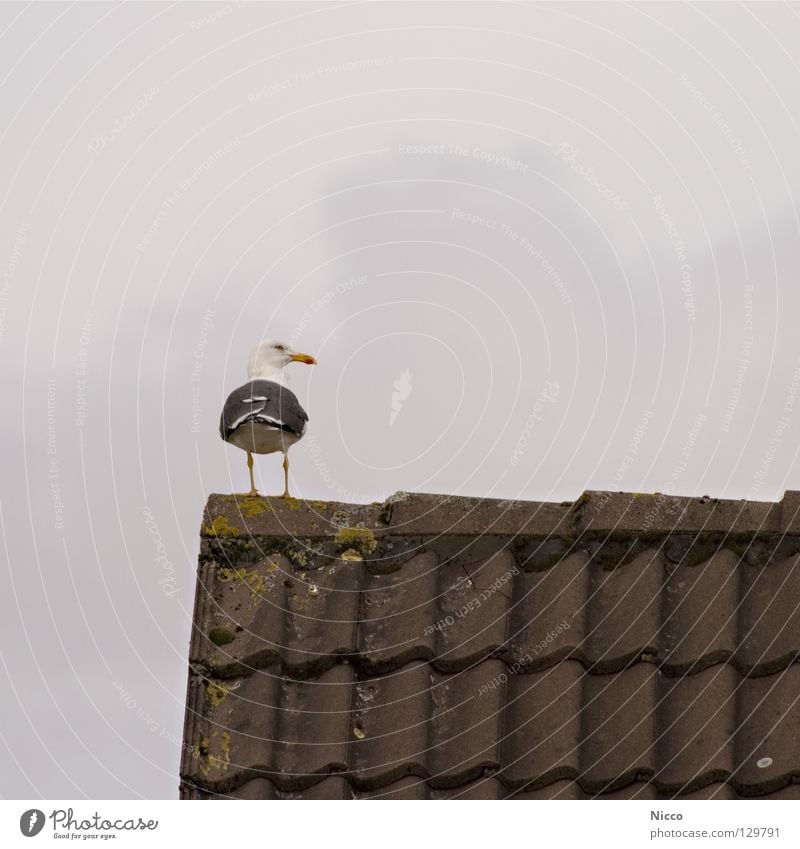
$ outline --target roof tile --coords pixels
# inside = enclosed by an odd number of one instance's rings
[[[186,739],[181,766],[183,798],[796,798],[800,787],[800,663],[800,494],[788,493],[778,505],[612,493],[587,493],[572,504],[545,504],[402,494],[381,505],[349,505],[211,496],[203,529],[187,700]]]
[[[800,644],[800,556],[773,559],[768,565],[749,566],[742,569],[741,612],[738,629],[740,642],[737,647],[737,660],[742,670],[776,671],[797,660]]]
[[[582,707],[584,670],[578,661],[568,661],[543,672],[509,676],[503,733],[502,779],[512,787],[526,787],[534,789],[564,778],[576,778],[580,773],[581,711]]]
[[[507,624],[506,614],[511,602],[512,582],[518,571],[513,555],[505,549],[483,561],[471,562],[446,562],[440,565],[438,571],[440,579],[438,605],[440,618],[436,644],[437,667],[443,670],[462,669],[467,665],[487,657],[505,645]]]
[[[638,779],[649,779],[656,770],[655,738],[658,670],[651,664],[640,663],[621,672],[611,675],[584,675],[583,710],[581,716],[582,733],[580,742],[581,764],[581,785],[586,791],[594,793],[609,792]]]
[[[569,554],[554,568],[535,573],[522,572],[513,578],[513,600],[509,614],[508,649],[510,661],[529,671],[536,671],[551,666],[554,662],[569,657],[584,657],[583,646],[586,633],[586,602],[589,595],[589,571],[587,567],[588,555],[583,552]]]
[[[608,570],[597,568],[590,569],[590,585],[586,602],[588,623],[584,651],[588,661],[597,672],[615,671],[644,653],[654,656],[658,656],[661,597],[661,587],[663,580],[663,557],[657,549],[651,548],[642,552],[624,567]]]
[[[695,566],[679,566],[668,569],[663,595],[664,603],[660,643],[663,661],[673,674],[699,670],[711,664],[727,660],[736,653],[737,610],[739,602],[739,558],[733,551],[722,549],[712,551],[710,558]]]
[[[353,716],[351,756],[358,789],[363,790],[382,788],[407,775],[427,776],[428,723],[430,716],[429,692],[431,685],[431,673],[427,663],[415,661],[393,672],[358,681],[353,709]]]
[[[800,665],[795,664],[778,673],[748,680],[738,693],[737,720],[740,725],[735,736],[737,769],[734,778],[737,789],[744,795],[758,794],[782,788],[794,778],[800,779],[797,756],[800,746]]]
[[[439,622],[436,601],[438,594],[438,559],[433,552],[415,554],[401,569],[390,574],[374,575],[362,574],[362,603],[357,638],[357,648],[365,667],[376,674],[393,669],[412,660],[433,658],[436,654],[435,625]],[[352,572],[359,573],[350,563]]]
[[[231,790],[256,775],[270,778],[282,791],[312,786],[318,776],[346,768],[349,718],[353,674],[350,666],[343,664],[334,667],[312,680],[289,680],[279,674],[263,670],[239,679],[218,680],[206,679],[204,683],[205,696],[203,710],[194,734],[198,742],[195,756],[190,759],[187,775],[197,783],[221,790]]]
[[[453,675],[431,672],[430,678],[431,717],[428,736],[430,774],[429,783],[438,788],[461,785],[480,776],[488,770],[496,771],[500,764],[500,730],[503,702],[503,685],[500,678],[505,674],[505,664],[496,660],[490,660]]]
[[[699,673],[679,678],[660,677],[657,742],[659,770],[655,777],[661,791],[683,794],[711,782],[725,781],[735,768],[733,748],[723,742],[732,739],[736,731],[736,694],[741,678],[732,666],[719,664]]]

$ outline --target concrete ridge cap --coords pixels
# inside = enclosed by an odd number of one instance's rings
[[[520,534],[542,536],[575,536],[587,532],[620,534],[725,533],[800,534],[800,491],[788,490],[780,501],[772,502],[677,495],[589,490],[573,501],[539,501],[398,491],[381,502],[362,503],[226,494],[209,494],[201,534],[207,537],[329,535],[347,527],[361,527],[398,534]]]

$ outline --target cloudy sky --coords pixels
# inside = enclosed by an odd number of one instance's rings
[[[248,350],[263,337],[278,337],[318,357],[318,367],[292,366],[292,385],[311,415],[308,437],[292,450],[292,488],[303,497],[364,502],[407,490],[546,500],[573,499],[588,488],[773,500],[800,484],[799,220],[800,12],[791,5],[569,5],[393,3],[229,4],[0,4],[0,329],[4,462],[0,485],[3,558],[0,620],[5,696],[0,701],[0,796],[59,798],[175,798],[200,516],[207,494],[247,489],[246,458],[216,433],[221,402],[244,378]],[[261,492],[281,491],[280,459],[257,460]]]

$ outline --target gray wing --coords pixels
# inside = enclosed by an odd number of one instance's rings
[[[256,379],[245,384],[232,392],[225,403],[220,420],[220,434],[223,440],[227,440],[231,433],[244,423],[257,422],[273,426],[279,429],[285,430],[299,437],[303,434],[308,417],[295,395],[288,389],[273,381]]]

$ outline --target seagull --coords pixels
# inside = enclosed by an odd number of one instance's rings
[[[288,449],[304,435],[309,418],[295,395],[288,388],[284,369],[291,361],[312,365],[317,362],[312,356],[294,351],[290,346],[275,340],[268,340],[259,344],[250,355],[248,369],[249,381],[231,393],[224,404],[220,421],[220,434],[223,440],[246,451],[251,487],[249,496],[258,496],[253,477],[253,453],[266,454],[282,451],[284,455],[283,465],[285,484],[283,498],[288,498]]]

